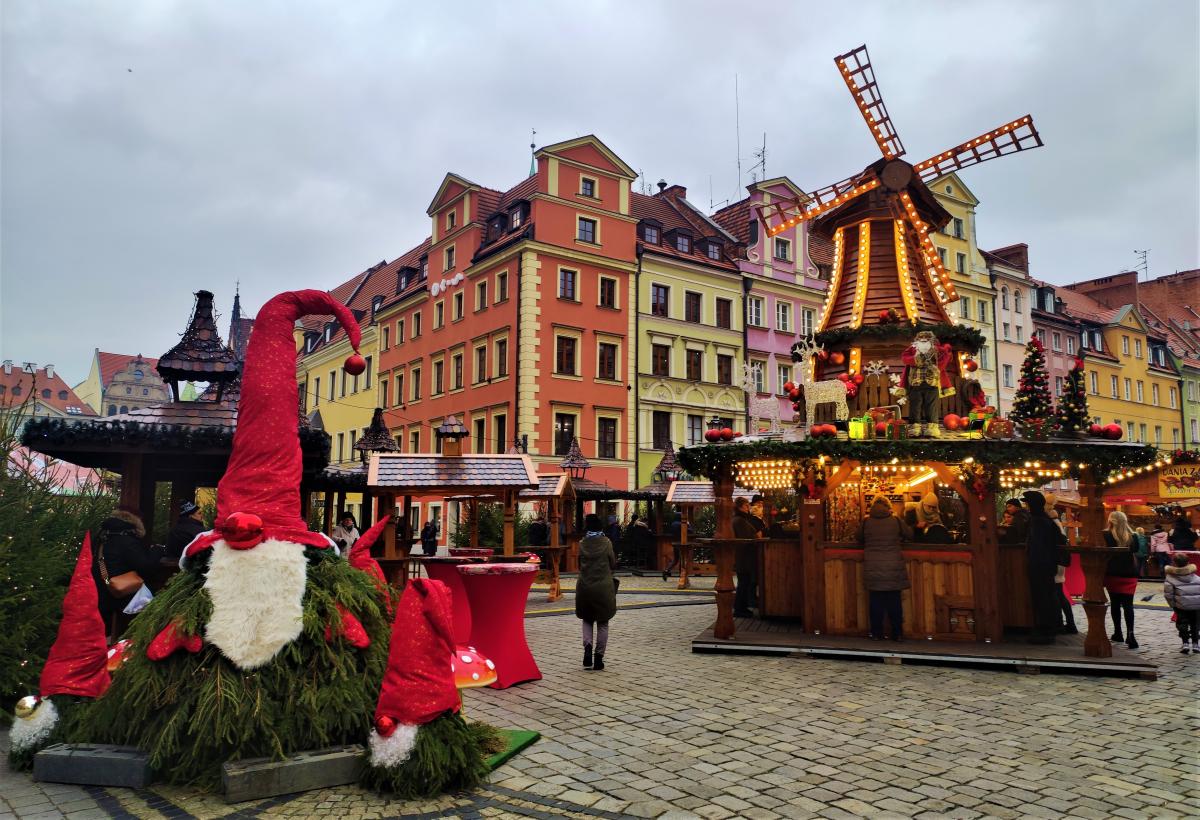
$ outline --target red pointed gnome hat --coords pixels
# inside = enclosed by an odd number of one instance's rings
[[[370,575],[378,582],[386,584],[386,578],[380,566],[371,554],[371,550],[391,519],[391,516],[386,516],[360,536],[351,548],[348,554],[348,563],[353,567]]]
[[[393,623],[388,661],[375,714],[377,724],[385,717],[407,725],[423,725],[449,711],[458,711],[460,700],[451,666],[455,648],[453,637],[450,589],[440,581],[419,578],[409,580],[401,596]]]
[[[335,315],[344,328],[355,351],[343,366],[352,374],[361,373],[365,363],[357,353],[362,334],[352,311],[323,291],[305,290],[281,293],[269,300],[258,313],[246,350],[236,428],[230,460],[218,487],[216,526],[213,534],[198,539],[186,550],[189,556],[221,539],[235,549],[249,549],[271,537],[318,547],[331,546],[323,535],[309,532],[305,520],[301,517],[300,486],[302,475],[302,456],[298,436],[298,386],[296,380],[296,349],[293,332],[297,319],[310,314]]]
[[[98,699],[107,689],[111,680],[107,665],[106,630],[98,609],[98,590],[92,574],[92,552],[89,532],[84,538],[63,604],[63,616],[56,638],[41,674],[39,690],[42,698],[64,694]]]

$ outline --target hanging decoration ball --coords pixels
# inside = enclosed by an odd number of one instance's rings
[[[801,409],[801,404],[797,401],[793,401],[792,407],[794,412],[799,413]]]
[[[952,431],[957,430],[962,426],[962,419],[956,414],[951,413],[944,416],[943,420],[943,424],[946,429]]]
[[[845,354],[839,351],[830,353],[829,358],[830,363],[834,365],[842,365],[845,361]]]
[[[784,385],[784,392],[789,395],[797,389],[795,383],[791,381],[787,381]]]
[[[891,318],[891,311],[888,309],[884,309],[879,312],[879,320],[882,324],[888,322]]]
[[[1105,435],[1104,427],[1099,424],[1091,424],[1088,429],[1089,435],[1093,437],[1101,437]]]
[[[356,376],[364,372],[366,368],[366,361],[364,357],[358,353],[354,353],[347,358],[343,366],[344,370],[351,375]]]
[[[825,350],[821,350],[817,352],[817,357],[820,361],[825,362],[830,359],[830,353]]]
[[[865,377],[860,373],[854,373],[852,377],[854,384],[859,385],[863,384]]]
[[[978,371],[979,365],[976,361],[972,359],[968,359],[964,365],[965,369],[969,372],[973,372]]]
[[[847,373],[839,373],[836,378],[840,381],[845,382],[850,379],[850,375]]]
[[[888,432],[888,426],[887,422],[880,421],[875,423],[874,430],[876,436],[885,437]]]
[[[1119,440],[1123,434],[1123,429],[1120,425],[1113,423],[1115,424],[1110,424],[1105,427],[1105,437],[1112,440]]]
[[[734,431],[728,427],[724,427],[720,432],[721,440],[727,442],[732,441],[734,437]]]
[[[375,727],[378,734],[382,737],[386,738],[391,736],[394,732],[396,728],[396,721],[385,715],[378,717],[375,721]]]
[[[713,443],[717,442],[721,440],[721,429],[709,429],[704,432],[704,437],[708,442]]]
[[[31,717],[42,700],[37,695],[27,695],[19,700],[16,704],[15,709],[15,714],[17,718],[26,719]]]

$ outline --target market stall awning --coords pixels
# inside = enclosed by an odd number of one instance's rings
[[[372,455],[367,478],[367,487],[400,495],[500,495],[539,488],[538,474],[530,457],[522,454],[467,454],[455,456],[428,454],[377,453]]]
[[[667,502],[682,505],[692,505],[711,504],[715,503],[715,498],[712,481],[676,481],[671,484],[666,496]],[[734,487],[733,498],[744,497],[751,500],[759,491],[738,487]]]

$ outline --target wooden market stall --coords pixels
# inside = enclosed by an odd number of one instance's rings
[[[695,544],[689,540],[689,526],[697,509],[714,505],[715,498],[712,481],[675,481],[670,484],[666,497],[666,501],[677,506],[681,516],[680,541],[676,545],[680,551],[680,576],[677,589],[686,589],[691,587],[689,578],[700,573],[710,574],[716,570],[710,559],[700,567],[695,560],[696,556]],[[744,488],[734,488],[734,498],[743,497],[750,499],[756,494],[753,490]]]
[[[1116,657],[1105,633],[1106,604],[1100,583],[1111,552],[1099,545],[1105,517],[1095,476],[1153,461],[1154,451],[1142,445],[1072,441],[989,441],[965,438],[938,440],[809,440],[794,442],[757,439],[685,448],[679,457],[690,472],[712,476],[717,520],[716,537],[707,543],[717,558],[716,622],[693,641],[694,651],[774,651],[923,658],[1030,668],[1083,668],[1156,674],[1156,666],[1123,649]],[[1089,625],[1087,636],[1061,636],[1053,646],[1026,646],[1025,629],[1032,623],[1023,546],[1002,548],[997,537],[997,491],[1005,471],[1024,463],[1054,465],[1048,472],[1080,479],[1083,545],[1070,548],[1080,554],[1090,582],[1084,605]],[[965,532],[954,542],[906,544],[903,553],[912,587],[903,593],[905,644],[868,641],[867,597],[862,578],[863,553],[855,534],[870,497],[880,491],[899,505],[933,485],[942,493],[954,493],[966,506]],[[738,483],[762,490],[775,485],[758,480],[764,475],[778,476],[783,464],[795,483],[817,466],[820,478],[798,509],[798,536],[742,542],[732,537],[732,509]],[[760,567],[759,617],[733,619],[734,554],[741,549],[754,549]]]

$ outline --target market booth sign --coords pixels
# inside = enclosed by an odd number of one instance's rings
[[[1165,466],[1159,469],[1158,477],[1159,487],[1159,494],[1162,499],[1200,498],[1200,464],[1181,464]]]

